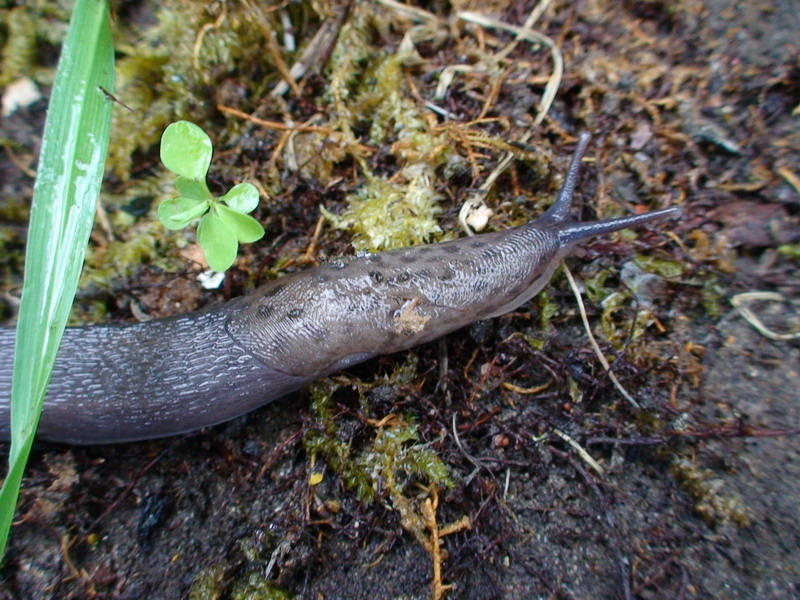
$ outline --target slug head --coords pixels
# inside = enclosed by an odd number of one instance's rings
[[[577,222],[572,220],[571,209],[580,172],[581,162],[586,152],[591,136],[586,132],[582,132],[579,137],[578,145],[572,157],[563,185],[555,202],[540,218],[535,220],[530,226],[544,229],[551,228],[557,230],[562,256],[567,255],[573,246],[583,240],[623,229],[640,226],[660,219],[679,216],[681,212],[677,206],[642,214],[601,221]]]

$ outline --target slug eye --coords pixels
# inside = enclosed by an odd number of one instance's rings
[[[303,311],[302,309],[295,308],[287,312],[287,316],[290,318],[294,318],[294,319],[298,318],[302,315]]]

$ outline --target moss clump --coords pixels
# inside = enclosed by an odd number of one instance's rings
[[[4,87],[16,79],[23,76],[31,77],[41,84],[49,85],[53,82],[55,58],[58,54],[56,49],[61,45],[65,36],[72,3],[37,0],[31,2],[26,2],[14,8],[0,8],[0,30],[5,34],[2,38],[2,59],[0,63],[0,87]],[[50,45],[54,50],[48,55],[42,52],[42,46]],[[41,59],[42,55],[52,59],[53,64],[43,64]]]
[[[200,572],[194,580],[188,596],[188,600],[218,600],[222,597],[223,587],[223,581],[225,577],[225,568],[221,565],[213,565]]]
[[[795,261],[800,261],[800,244],[785,244],[777,247],[777,252],[781,255]]]
[[[700,289],[700,297],[701,303],[706,313],[710,318],[715,319],[721,318],[724,313],[728,310],[728,305],[726,299],[726,295],[717,275],[708,274],[702,281]]]
[[[189,600],[217,600],[223,598],[234,600],[290,600],[297,597],[286,592],[276,585],[274,580],[267,579],[264,575],[264,566],[268,561],[271,550],[267,545],[277,545],[279,541],[276,536],[263,532],[258,538],[246,537],[239,539],[235,545],[229,564],[218,563],[203,570],[196,576],[189,594]]]
[[[435,217],[440,211],[438,204],[439,195],[430,187],[430,179],[421,174],[409,181],[398,183],[382,177],[367,176],[365,185],[347,198],[348,207],[339,217],[323,208],[323,213],[336,228],[352,230],[352,245],[357,250],[377,250],[415,245],[429,240],[432,234],[441,232]]]
[[[297,597],[290,594],[279,588],[274,581],[268,580],[260,573],[252,572],[236,580],[232,586],[225,584],[226,570],[224,566],[218,564],[204,569],[195,579],[188,596],[189,600],[219,600],[224,597],[233,600],[291,600]]]
[[[411,98],[405,87],[404,67],[418,60],[412,48],[391,54],[366,50],[372,45],[364,43],[371,29],[379,26],[364,5],[358,5],[350,23],[343,28],[333,56],[330,99],[336,112],[335,124],[347,140],[355,141],[354,129],[367,129],[369,143],[383,146],[391,142],[389,153],[397,163],[391,175],[374,174],[363,160],[357,155],[364,177],[364,184],[346,199],[347,207],[339,217],[328,211],[322,212],[335,227],[353,232],[352,244],[357,249],[376,250],[407,246],[425,242],[441,231],[437,222],[440,179],[464,168],[464,160],[455,152],[444,131],[429,120],[426,110]]]
[[[741,526],[749,525],[750,519],[740,497],[734,493],[724,491],[724,481],[719,476],[709,469],[700,468],[687,458],[681,457],[675,457],[672,467],[673,473],[684,488],[694,501],[694,509],[708,525],[718,524],[731,521]]]
[[[552,293],[549,289],[545,289],[538,294],[535,301],[539,307],[540,323],[541,329],[545,330],[550,328],[552,319],[559,313],[560,308]]]
[[[234,585],[230,595],[230,600],[290,600],[299,598],[286,592],[275,585],[274,581],[267,579],[258,573],[252,573],[246,577],[236,582]]]
[[[591,276],[584,278],[583,282],[586,292],[587,298],[593,303],[599,304],[612,294],[616,292],[616,288],[605,284],[612,273],[610,269],[601,269]]]
[[[676,260],[668,259],[650,255],[640,254],[636,254],[634,258],[634,263],[644,271],[650,273],[657,275],[666,279],[676,279],[684,274],[686,267],[686,263]]]
[[[408,484],[414,481],[435,484],[441,487],[451,487],[453,483],[447,467],[429,446],[419,443],[419,430],[414,424],[400,417],[391,416],[378,422],[368,421],[372,428],[359,433],[358,439],[354,439],[351,426],[344,422],[342,417],[337,417],[332,397],[339,386],[323,380],[313,386],[311,411],[315,424],[308,430],[304,442],[306,450],[313,461],[321,457],[340,476],[347,487],[355,490],[359,498],[365,502],[372,502],[378,499],[378,491],[385,482],[395,482],[382,488],[395,500],[396,507],[400,505],[399,497],[403,495]],[[401,366],[389,379],[391,385],[403,385],[400,381],[409,377],[409,368]],[[366,408],[367,402],[365,393],[366,385],[359,389],[362,407]]]
[[[678,262],[640,254],[633,262],[626,263],[620,271],[600,267],[590,276],[583,280],[587,298],[601,308],[600,329],[605,339],[618,349],[643,337],[647,329],[656,323],[656,308],[661,302],[667,291],[667,280],[677,278],[683,274],[684,267]],[[614,278],[619,275],[621,283]]]
[[[633,341],[642,337],[645,332],[655,321],[655,316],[652,310],[648,308],[641,308],[634,313],[630,309],[632,302],[631,294],[626,291],[615,291],[604,299],[601,303],[602,310],[601,319],[601,330],[605,339],[611,343],[615,348],[620,349],[629,341]],[[631,315],[636,319],[631,323]]]

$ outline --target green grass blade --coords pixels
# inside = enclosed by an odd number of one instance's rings
[[[57,350],[74,296],[93,220],[108,147],[112,101],[103,91],[113,92],[114,80],[113,46],[109,26],[108,6],[106,0],[76,0],[57,70],[46,121],[34,191],[26,254],[25,275],[17,331],[11,403],[11,443],[8,474],[0,492],[0,557],[4,551],[23,473],[36,429]]]

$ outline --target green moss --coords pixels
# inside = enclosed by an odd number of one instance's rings
[[[264,577],[263,570],[270,554],[280,541],[277,536],[262,530],[258,536],[250,536],[239,539],[235,545],[233,555],[229,558],[230,564],[218,563],[201,571],[195,579],[189,595],[189,600],[216,600],[222,598],[233,600],[289,600],[296,597],[279,588],[275,582]]]
[[[586,291],[586,297],[593,303],[599,304],[600,303],[615,292],[617,289],[606,285],[607,280],[611,274],[610,269],[601,269],[593,276],[583,279],[583,283]]]
[[[724,490],[725,485],[723,480],[711,470],[699,468],[690,460],[682,457],[675,457],[672,466],[672,471],[694,502],[694,509],[708,525],[712,525],[731,521],[741,526],[745,526],[750,523],[750,519],[739,495],[735,493]]]
[[[549,289],[545,289],[538,294],[535,300],[539,307],[540,325],[542,329],[546,329],[550,327],[552,319],[559,313],[560,308],[552,293]]]
[[[323,208],[323,213],[336,228],[349,230],[353,233],[352,244],[356,250],[378,250],[415,245],[429,240],[432,234],[441,232],[435,217],[440,211],[438,204],[439,195],[430,187],[430,180],[421,175],[401,184],[386,178],[367,175],[365,185],[347,198],[348,208],[338,217]]]
[[[29,199],[21,194],[5,194],[0,202],[0,223],[9,224],[9,223],[28,224],[30,209]]]
[[[390,175],[373,174],[364,161],[358,160],[364,175],[364,184],[346,199],[347,207],[341,215],[323,211],[334,227],[350,231],[355,249],[376,250],[408,246],[426,242],[434,235],[441,232],[436,217],[439,213],[441,176],[448,177],[464,167],[464,161],[456,152],[443,131],[434,131],[424,108],[411,98],[405,86],[404,65],[417,59],[412,52],[382,53],[367,49],[372,47],[367,41],[371,29],[379,27],[378,21],[362,7],[358,6],[350,23],[343,28],[332,59],[331,96],[332,109],[336,112],[335,124],[347,140],[355,141],[353,129],[367,127],[369,143],[384,146],[391,143],[389,152],[397,162]]]
[[[7,37],[4,41],[3,48],[3,56],[0,71],[0,86],[5,87],[21,75],[30,73],[31,68],[36,64],[36,33],[35,18],[31,11],[23,7],[19,7],[13,10],[3,9],[3,20],[7,33]]]
[[[601,303],[602,310],[601,317],[601,330],[605,339],[618,349],[622,348],[626,342],[640,339],[648,328],[655,322],[655,317],[651,309],[641,308],[637,311],[631,310],[631,295],[626,291],[616,291],[607,296]],[[636,320],[633,324],[630,318],[634,316]]]
[[[87,253],[87,257],[80,284],[82,289],[89,288],[96,290],[111,290],[114,282],[133,278],[140,266],[145,263],[152,264],[165,270],[176,270],[183,264],[174,257],[165,256],[164,248],[176,247],[183,239],[180,235],[168,232],[158,222],[146,221],[137,224],[125,232],[125,239],[110,242],[100,247],[90,247]]]
[[[380,481],[393,480],[397,485],[389,491],[391,495],[404,495],[407,483],[414,477],[426,482],[433,482],[449,488],[453,485],[448,469],[430,448],[419,443],[418,428],[410,423],[400,422],[393,425],[379,429],[370,448],[359,455],[357,459],[362,468],[368,473],[372,474],[372,485],[374,493]]]
[[[700,292],[701,303],[707,315],[713,319],[719,319],[728,309],[725,294],[717,276],[709,274],[702,280]]]
[[[530,327],[526,327],[520,334],[528,345],[533,349],[539,351],[544,349],[548,341],[553,336],[553,327],[552,320],[561,310],[559,305],[548,287],[538,294],[535,298],[531,300],[532,307],[536,308],[531,312],[538,313],[539,322]]]
[[[213,565],[200,572],[194,581],[188,596],[188,600],[218,600],[222,597],[223,587],[222,583],[225,577],[225,570],[223,566],[219,565]]]
[[[454,485],[447,467],[430,447],[419,443],[419,430],[409,419],[396,418],[381,426],[375,426],[364,435],[366,439],[356,442],[352,437],[351,429],[343,417],[338,417],[332,398],[339,386],[324,379],[311,387],[312,397],[311,411],[315,425],[308,429],[304,442],[307,454],[313,459],[322,458],[340,476],[347,487],[354,490],[363,502],[372,502],[379,499],[377,493],[382,486],[385,492],[396,499],[404,494],[407,484],[413,481],[437,484],[442,488]],[[413,359],[411,364],[400,365],[389,378],[389,386],[407,385],[418,378],[416,370],[417,359]],[[363,411],[367,409],[366,391],[372,386],[358,386]],[[387,481],[397,482],[394,486],[383,486]]]
[[[239,578],[230,586],[225,583],[226,574],[223,565],[214,565],[202,571],[195,580],[188,596],[189,600],[219,600],[226,597],[232,600],[291,600],[298,597],[285,592],[276,585],[274,581],[267,579],[257,571],[251,572]]]
[[[32,77],[41,84],[51,85],[54,75],[54,65],[44,65],[40,59],[40,47],[44,44],[50,44],[54,49],[59,47],[64,39],[71,9],[73,2],[55,2],[44,0],[30,1],[14,8],[0,8],[0,18],[5,34],[2,44],[2,59],[0,63],[0,87],[4,87],[18,78],[24,76]],[[53,62],[58,53],[55,49],[52,54]]]
[[[0,285],[5,289],[19,285],[22,279],[24,260],[24,250],[25,236],[23,224],[27,222],[28,206],[24,199],[16,195],[7,195],[0,200],[0,222],[5,225],[0,226]],[[4,224],[17,224],[15,226],[8,226]],[[1,319],[7,315],[0,314]]]
[[[380,24],[372,7],[364,4],[357,4],[353,7],[351,16],[342,27],[332,54],[329,65],[330,74],[327,93],[325,97],[328,103],[334,106],[336,123],[335,128],[343,132],[350,142],[355,139],[351,126],[354,118],[352,111],[348,108],[347,101],[355,92],[359,79],[359,75],[364,72],[364,66],[376,56],[377,51],[371,41],[372,34]]]
[[[418,355],[414,352],[410,352],[406,354],[406,359],[395,366],[389,378],[393,386],[408,386],[412,385],[416,382],[419,375],[418,369],[420,360]],[[361,406],[366,409],[366,404]]]
[[[800,261],[800,244],[786,244],[780,245],[777,249],[778,253],[783,256],[795,261]]]
[[[282,590],[276,585],[274,581],[267,579],[258,573],[251,573],[245,578],[238,580],[233,586],[230,596],[230,600],[291,600],[298,597],[290,594]]]
[[[307,181],[318,182],[329,182],[333,177],[335,165],[344,160],[348,154],[347,146],[342,142],[342,138],[323,133],[312,132],[310,133],[299,133],[294,139],[294,155],[300,176]],[[276,192],[280,193],[280,189],[275,188]]]
[[[169,231],[160,224],[154,214],[161,199],[170,197],[174,191],[174,180],[164,171],[160,170],[148,177],[141,177],[131,183],[119,194],[103,194],[102,199],[115,239],[111,241],[89,244],[80,282],[80,290],[99,291],[111,291],[117,282],[134,280],[142,264],[149,264],[165,271],[177,271],[185,266],[185,262],[177,256],[175,249],[184,247],[189,243],[185,233]],[[149,203],[148,215],[140,219],[123,209],[141,202],[146,211]],[[106,238],[105,233],[98,233],[99,237]]]
[[[650,255],[638,254],[634,258],[634,263],[646,272],[658,275],[667,279],[675,279],[683,275],[685,268],[685,263],[677,260],[667,259]]]

